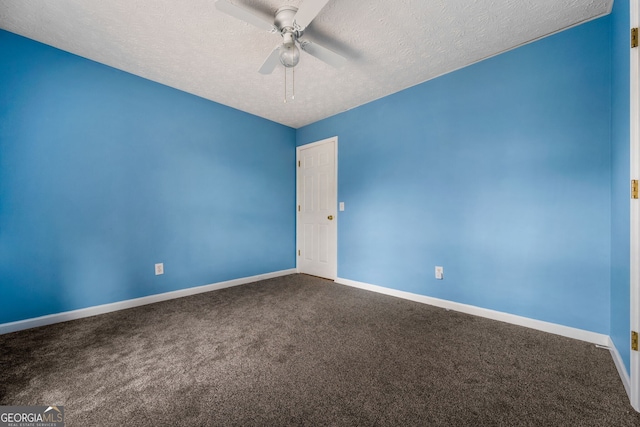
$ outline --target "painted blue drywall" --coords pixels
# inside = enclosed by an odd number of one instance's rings
[[[295,267],[295,130],[140,78],[0,30],[0,262],[0,323],[2,323]],[[156,262],[165,262],[165,275],[154,276]]]
[[[612,30],[612,127],[611,131],[612,157],[612,182],[611,191],[612,205],[611,248],[612,252],[611,281],[611,327],[610,336],[624,361],[627,371],[630,372],[630,218],[629,192],[630,172],[630,66],[629,32],[630,24],[630,6],[628,0],[615,0],[611,17]]]
[[[488,308],[605,334],[609,334],[610,260],[610,19],[605,17],[481,62],[382,99],[298,129],[297,145],[337,135],[339,139],[338,198],[347,205],[339,215],[338,273],[340,277]],[[444,266],[445,280],[434,280],[435,265]]]

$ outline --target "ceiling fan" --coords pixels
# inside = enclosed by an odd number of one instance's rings
[[[271,74],[279,62],[287,68],[293,68],[298,64],[300,57],[298,46],[304,51],[322,61],[336,68],[340,67],[346,63],[346,59],[340,55],[318,44],[305,39],[301,39],[305,29],[330,0],[305,0],[298,8],[286,5],[279,8],[276,12],[273,23],[243,7],[233,4],[226,0],[217,0],[215,4],[217,9],[229,15],[244,21],[257,27],[273,33],[278,33],[283,37],[283,42],[277,45],[258,70],[262,74]]]

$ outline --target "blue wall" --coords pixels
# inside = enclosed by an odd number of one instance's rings
[[[544,39],[300,129],[297,134],[298,145],[337,135],[339,139],[339,198],[347,207],[339,216],[338,273],[340,277],[469,304],[601,333],[609,334],[610,310],[610,218],[611,162],[610,158],[611,76],[610,17],[605,17]],[[434,280],[435,265],[444,265],[445,281]]]
[[[131,75],[0,30],[0,262],[0,323],[28,318],[295,267],[295,130]],[[165,263],[165,275],[154,276],[154,266],[158,262]]]
[[[630,254],[630,204],[629,194],[630,172],[630,108],[630,77],[629,73],[630,63],[629,34],[630,23],[629,0],[615,0],[612,16],[612,129],[611,133],[612,153],[612,185],[611,189],[612,207],[612,221],[611,234],[612,247],[611,292],[611,329],[610,334],[625,363],[628,372],[630,372]]]
[[[611,335],[629,368],[628,136],[628,1],[616,0],[612,16],[588,23],[311,125],[295,130],[225,107],[8,33],[0,31],[0,240],[0,323],[290,268],[295,266],[295,146],[336,135],[339,139],[339,200],[347,203],[339,223],[339,276],[346,278],[479,306]],[[445,266],[445,281],[434,280],[433,266]],[[153,276],[153,263],[165,262],[166,275]]]

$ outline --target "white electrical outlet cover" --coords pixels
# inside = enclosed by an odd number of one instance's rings
[[[155,273],[156,275],[160,275],[164,274],[164,272],[163,263],[159,263],[155,264]]]

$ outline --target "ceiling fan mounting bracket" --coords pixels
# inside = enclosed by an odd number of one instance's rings
[[[296,41],[297,38],[302,36],[303,32],[298,25],[294,21],[295,16],[298,10],[295,6],[283,6],[278,9],[275,16],[274,25],[283,37],[287,34],[291,34]]]
[[[283,6],[278,8],[275,15],[274,24],[280,31],[282,31],[287,28],[293,29],[294,23],[294,17],[297,12],[297,8],[292,6]]]

